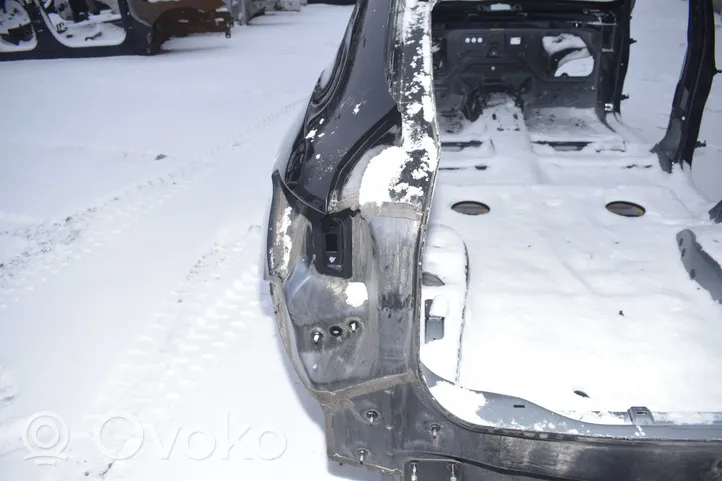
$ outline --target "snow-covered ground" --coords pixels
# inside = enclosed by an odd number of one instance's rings
[[[119,480],[379,479],[371,473],[326,462],[322,411],[301,386],[282,349],[259,272],[263,217],[270,185],[270,170],[279,140],[319,74],[333,56],[351,11],[349,7],[307,6],[299,13],[280,13],[258,18],[251,27],[236,28],[230,41],[221,35],[172,40],[160,56],[0,63],[3,123],[0,132],[0,479],[29,481],[102,479]],[[637,133],[651,143],[662,135],[684,50],[687,3],[676,0],[638,0],[635,21],[635,44],[624,109],[628,124],[645,127]],[[695,177],[709,199],[722,198],[722,184],[714,174],[721,155],[722,88],[719,81],[711,97],[701,139],[709,141],[696,160]],[[52,413],[27,425],[29,418],[45,411]],[[58,440],[53,439],[52,422],[59,423]]]
[[[251,27],[235,28],[233,37],[207,36],[170,41],[161,56],[0,63],[3,122],[0,138],[0,479],[18,481],[53,479],[159,480],[332,479],[378,479],[364,470],[327,463],[321,409],[302,388],[282,350],[259,271],[262,217],[267,204],[271,167],[280,138],[337,46],[351,11],[350,7],[308,6],[300,13],[280,13],[258,18]],[[53,412],[67,425],[70,441],[64,449],[65,432],[52,448],[48,416],[26,427],[27,417],[43,411]],[[139,432],[126,432],[136,418],[144,425],[142,446],[128,461],[111,461],[132,451]],[[102,454],[101,450],[118,448],[118,439],[130,440],[126,452]],[[97,443],[92,432],[114,413],[123,417],[107,421]],[[28,430],[32,453],[21,437]]]

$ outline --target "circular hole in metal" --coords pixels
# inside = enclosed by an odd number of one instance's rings
[[[361,325],[361,323],[359,319],[355,318],[350,318],[347,323],[349,330],[353,333],[357,332]]]
[[[364,449],[358,449],[356,452],[360,464],[363,464],[369,454],[368,450]]]
[[[372,424],[377,420],[380,418],[380,413],[377,411],[372,409],[367,411],[366,411],[365,415],[367,420]]]
[[[422,285],[429,287],[439,287],[444,286],[444,282],[437,276],[427,272],[422,273]]]
[[[342,335],[343,331],[340,326],[332,326],[329,330],[330,334],[335,337],[338,337]]]
[[[581,397],[585,398],[589,398],[589,395],[583,391],[579,390],[574,390],[574,394],[575,394]]]
[[[463,201],[457,203],[452,206],[452,210],[465,215],[481,215],[486,214],[490,212],[490,208],[486,205],[480,202],[474,201]]]
[[[645,208],[637,204],[631,202],[625,201],[615,201],[607,204],[606,207],[607,210],[614,214],[626,217],[639,217],[643,216],[646,212]]]

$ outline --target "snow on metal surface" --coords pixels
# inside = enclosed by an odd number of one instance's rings
[[[402,119],[402,143],[400,147],[389,147],[369,162],[361,182],[361,194],[359,199],[361,204],[380,204],[393,201],[403,203],[417,202],[423,197],[425,190],[424,185],[428,183],[438,163],[438,144],[414,117],[421,112],[426,122],[436,122],[433,93],[431,43],[429,34],[430,14],[434,3],[415,0],[406,2],[401,25],[402,36],[407,44],[413,44],[420,31],[423,34],[410,65],[413,70],[413,80],[405,87],[400,104]],[[402,171],[409,166],[412,152],[422,152],[422,159],[420,165],[415,165],[412,174],[413,183],[400,181]],[[421,100],[406,101],[407,97]]]
[[[29,18],[21,4],[15,0],[7,0],[3,9],[2,13],[0,13],[0,33],[7,33],[8,31],[27,24],[31,21]]]
[[[65,22],[62,19],[58,14],[53,12],[48,14],[41,8],[40,13],[52,25],[56,26],[64,22],[66,27],[66,30],[57,31],[55,27],[48,29],[57,40],[64,45],[75,48],[82,48],[96,46],[106,46],[119,45],[126,39],[126,29],[113,23],[121,21],[121,15],[111,12],[102,12],[93,19],[79,22]]]
[[[678,425],[693,424],[712,424],[720,417],[714,413],[704,412],[678,412],[676,413],[665,413],[655,416],[655,420],[662,422],[667,422]]]
[[[714,226],[698,227],[691,229],[695,234],[697,241],[704,250],[706,252],[715,260],[722,265],[722,226],[718,225],[712,225]]]
[[[594,59],[589,55],[588,50],[586,53],[582,51],[578,54],[571,54],[565,57],[560,63],[555,73],[555,77],[560,77],[564,75],[571,77],[585,77],[591,74],[594,69]]]
[[[287,206],[277,221],[276,230],[278,237],[279,244],[269,249],[269,257],[272,269],[284,276],[287,275],[290,261],[290,254],[293,243],[290,233],[292,227],[293,211],[292,207]],[[276,251],[281,252],[281,258],[277,259]]]
[[[722,333],[713,327],[722,319],[722,309],[688,277],[680,261],[675,236],[683,228],[706,223],[706,204],[684,173],[663,174],[657,169],[625,168],[624,159],[595,162],[587,154],[578,153],[575,161],[535,156],[528,147],[529,135],[522,124],[519,130],[488,130],[496,150],[485,170],[442,171],[438,183],[431,213],[430,240],[440,224],[462,236],[469,252],[470,282],[461,344],[422,344],[421,360],[436,372],[443,359],[460,359],[457,383],[466,388],[516,396],[557,412],[568,412],[594,423],[615,421],[607,411],[625,411],[632,406],[645,406],[656,412],[675,412],[674,420],[684,421],[686,411],[695,420],[702,411],[722,411],[722,386],[709,380],[722,378]],[[620,200],[635,202],[647,208],[645,216],[633,219],[616,216],[604,209],[608,202]],[[453,203],[472,199],[489,205],[492,211],[486,216],[465,216],[451,210]],[[438,275],[451,267],[434,258],[434,249],[426,249],[424,270]],[[425,287],[424,299],[445,288]],[[445,152],[441,162],[453,161],[454,152]],[[716,236],[721,228],[711,225],[708,230]],[[640,164],[656,162],[652,156]]]
[[[436,375],[448,381],[456,381],[458,373],[459,348],[465,312],[466,296],[466,257],[464,243],[460,236],[450,228],[433,223],[427,231],[423,264],[423,272],[435,275],[444,283],[440,286],[423,286],[422,291],[422,307],[428,301],[442,295],[446,301],[447,311],[444,320],[444,337],[424,344],[420,352],[420,357],[423,364]],[[425,311],[423,307],[420,312],[421,338],[425,340]]]
[[[477,393],[460,387],[445,381],[440,381],[430,388],[430,390],[435,399],[456,416],[470,423],[486,425],[491,424],[478,416],[477,411],[486,404],[486,399],[481,393]]]
[[[391,191],[398,183],[402,170],[408,159],[406,150],[401,147],[391,146],[386,148],[369,160],[368,164],[364,172],[359,191],[359,201],[362,205],[374,203],[380,205],[385,202],[391,202]]]
[[[7,0],[4,8],[0,15],[0,34],[6,34],[11,30],[19,27],[32,25],[30,19],[25,9],[21,3],[16,0]],[[29,40],[20,40],[17,45],[0,38],[0,52],[27,51],[34,49],[37,45],[37,39],[36,34],[33,30],[32,38]]]
[[[366,286],[363,282],[349,282],[345,290],[346,302],[353,307],[359,307],[368,300],[368,294]]]
[[[573,34],[566,33],[562,33],[554,37],[548,36],[542,38],[542,44],[547,54],[551,55],[569,49],[587,49],[586,44],[581,37]]]

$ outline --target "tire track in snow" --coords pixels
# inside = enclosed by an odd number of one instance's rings
[[[134,184],[104,197],[90,206],[64,218],[14,231],[0,232],[0,236],[5,235],[17,236],[34,242],[38,245],[7,261],[0,263],[0,312],[27,296],[40,284],[46,282],[48,278],[100,247],[154,209],[214,171],[221,163],[233,158],[239,149],[248,147],[259,141],[257,132],[271,126],[275,120],[301,104],[304,100],[296,100],[249,124],[233,142],[212,148],[200,159],[185,165],[181,168]]]
[[[196,163],[178,170],[138,183],[64,219],[29,227],[13,232],[4,232],[0,234],[11,235],[36,242],[36,246],[5,262],[0,272],[0,310],[21,299],[36,286],[83,256],[99,247],[106,241],[126,228],[143,215],[170,199],[179,191],[210,172],[201,165]]]
[[[174,407],[194,390],[203,375],[222,359],[223,355],[240,343],[243,332],[258,316],[258,290],[260,282],[260,267],[257,262],[261,232],[259,225],[249,227],[236,226],[221,233],[212,248],[197,261],[180,286],[171,292],[164,306],[144,328],[116,363],[91,404],[84,420],[88,429],[118,412],[134,414],[142,422],[152,422],[157,428],[171,421]],[[107,466],[109,459],[93,455],[93,459],[84,460],[83,468],[98,476]],[[102,436],[104,445],[122,444],[124,433],[111,430]],[[113,472],[122,469],[123,461],[113,464]],[[89,448],[80,452],[97,453],[95,449]]]
[[[20,226],[23,226],[42,223],[42,219],[29,216],[22,214],[17,214],[0,210],[0,223],[5,224],[16,224]]]
[[[17,394],[19,389],[11,372],[5,368],[0,363],[0,413],[2,413],[3,408],[11,403]]]

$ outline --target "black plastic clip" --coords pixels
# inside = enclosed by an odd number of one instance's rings
[[[717,204],[709,211],[710,219],[712,221],[716,223],[722,223],[722,200]]]

